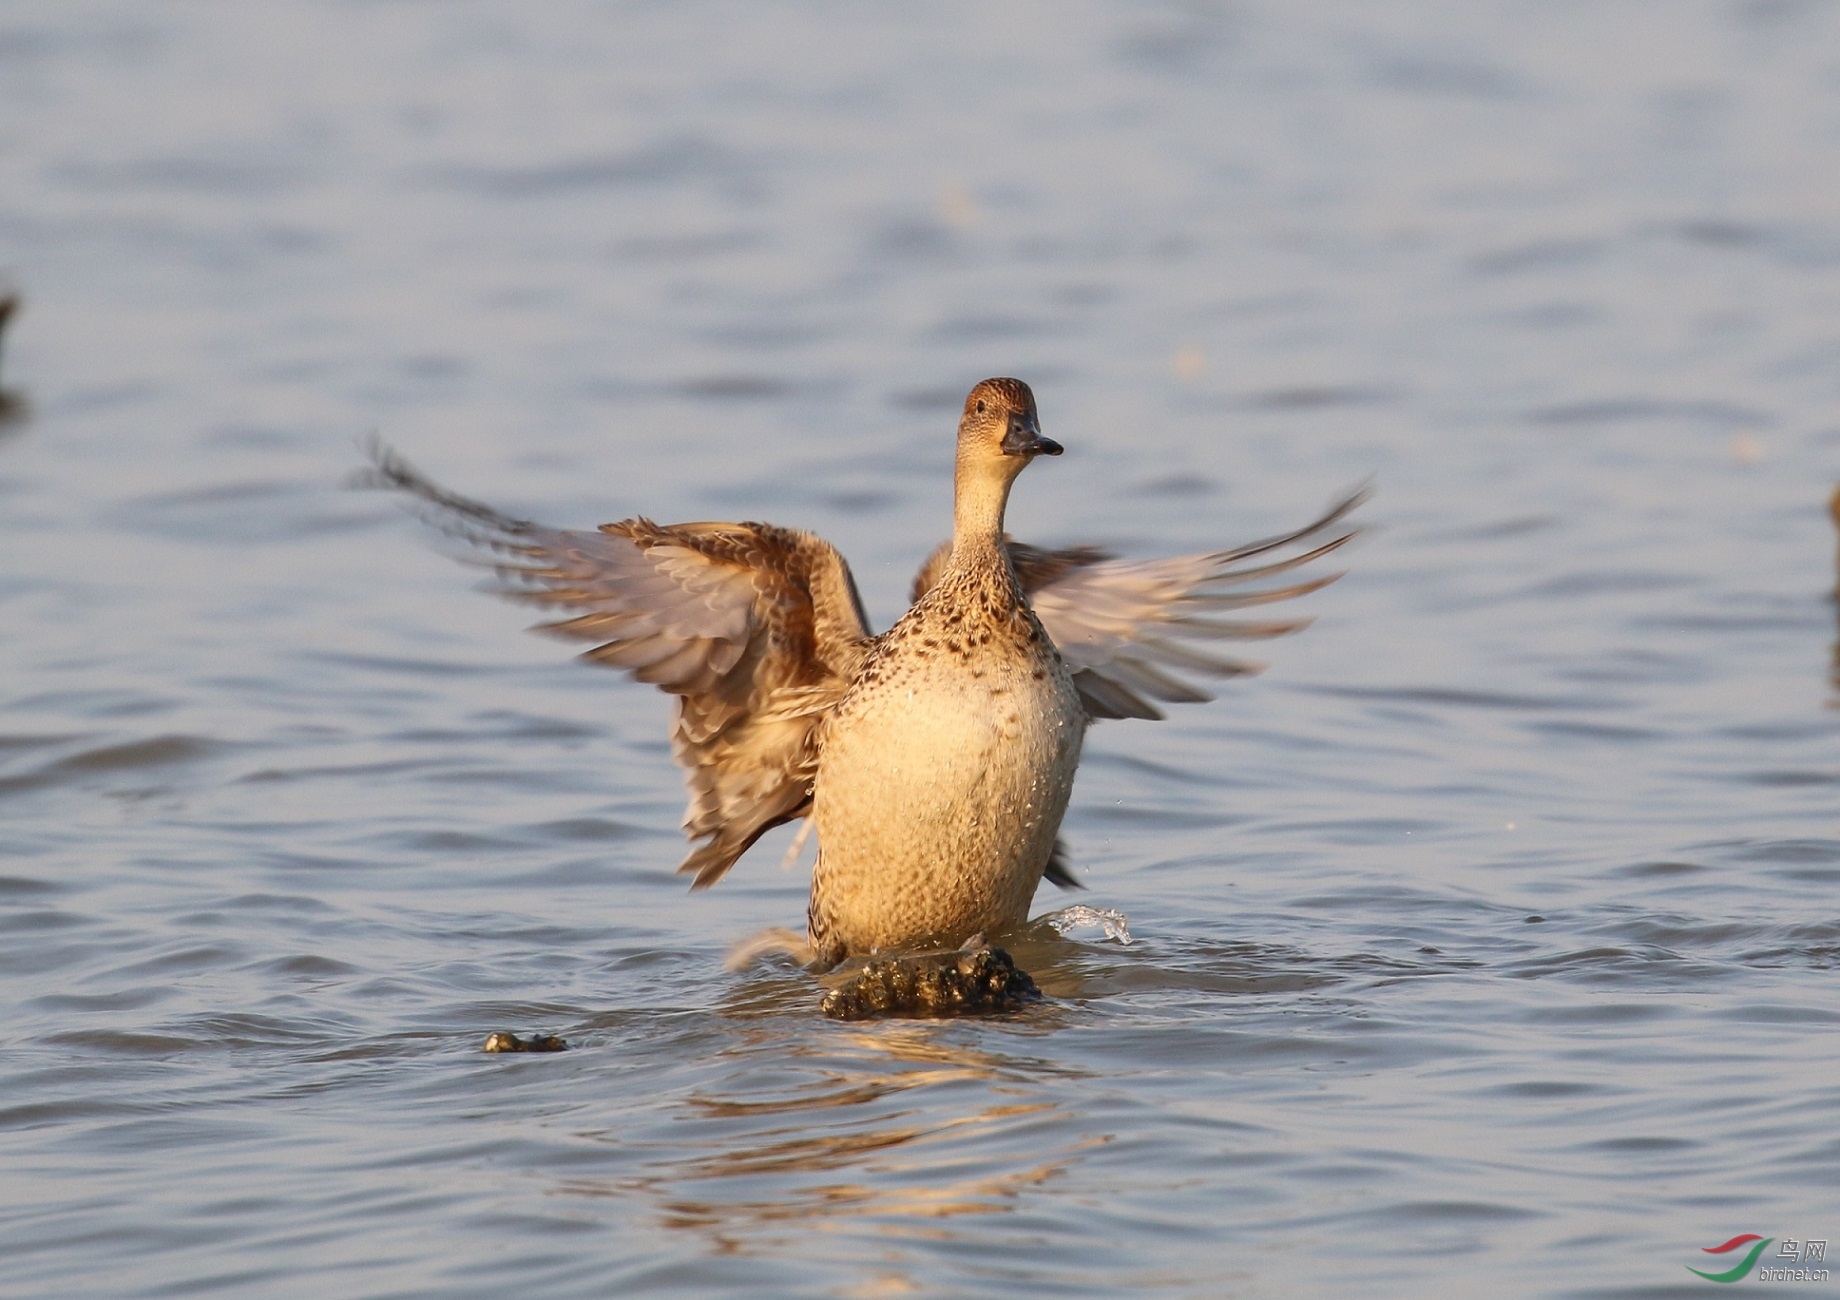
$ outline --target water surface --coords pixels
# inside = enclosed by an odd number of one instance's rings
[[[789,5],[262,3],[20,3],[0,15],[0,264],[25,290],[3,376],[32,412],[0,428],[0,1252],[17,1295],[1002,1294],[1671,1296],[1704,1293],[1701,1249],[1733,1237],[1840,1238],[1840,764],[1829,491],[1840,447],[1840,14],[1797,3]],[[1010,517],[1020,536],[1156,555],[1240,541],[1304,521],[1338,489],[1374,474],[1373,530],[1266,673],[1164,723],[1097,727],[1066,828],[1091,903],[1130,914],[1129,948],[1089,931],[1018,950],[1056,997],[1036,1014],[990,1022],[834,1025],[797,971],[722,969],[733,940],[802,917],[804,882],[776,834],[712,893],[685,895],[664,700],[520,630],[385,499],[340,488],[374,429],[447,483],[548,522],[747,517],[814,529],[844,548],[882,625],[947,523],[952,420],[966,387],[990,373],[1030,379],[1065,457],[1030,469]],[[567,1054],[493,1058],[478,1049],[493,1028],[563,1033]]]

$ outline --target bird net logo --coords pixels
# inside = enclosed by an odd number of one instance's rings
[[[1751,1275],[1755,1268],[1757,1281],[1827,1281],[1830,1275],[1826,1267],[1809,1267],[1825,1263],[1826,1241],[1763,1237],[1754,1233],[1745,1233],[1733,1237],[1719,1245],[1700,1248],[1704,1254],[1727,1257],[1731,1265],[1720,1271],[1711,1271],[1687,1265],[1688,1270],[1709,1281],[1717,1283],[1736,1283]],[[1777,1250],[1758,1267],[1772,1243],[1777,1243]]]

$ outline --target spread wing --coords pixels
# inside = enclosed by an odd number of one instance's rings
[[[1321,517],[1300,529],[1229,550],[1145,561],[1119,560],[1093,546],[1048,550],[1005,539],[1020,580],[1041,623],[1066,661],[1089,714],[1095,718],[1163,718],[1154,702],[1203,702],[1213,697],[1182,676],[1230,677],[1257,671],[1262,666],[1219,652],[1219,642],[1274,637],[1301,630],[1310,619],[1255,620],[1218,617],[1312,592],[1338,579],[1340,572],[1274,586],[1271,582],[1342,547],[1359,531],[1343,522],[1370,494],[1365,486],[1342,498]],[[915,582],[922,593],[943,570],[950,544],[934,553]]]
[[[690,793],[684,828],[696,845],[678,870],[694,876],[693,888],[709,887],[767,830],[808,813],[816,761],[813,733],[821,716],[840,699],[859,671],[867,646],[867,621],[848,566],[832,546],[812,534],[755,523],[696,523],[661,526],[641,517],[604,525],[594,531],[560,530],[512,518],[434,485],[382,442],[371,443],[372,466],[356,482],[407,492],[425,520],[457,539],[492,553],[502,595],[565,613],[538,630],[597,643],[583,657],[626,671],[679,697],[672,744]]]

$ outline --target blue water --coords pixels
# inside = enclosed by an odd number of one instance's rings
[[[0,428],[0,1291],[23,1296],[1007,1295],[1667,1297],[1708,1294],[1706,1248],[1746,1232],[1799,1243],[1840,1237],[1840,727],[1830,491],[1840,472],[1840,10],[1818,3],[784,5],[20,2],[0,10],[0,269],[23,294],[0,379],[30,410]],[[1341,487],[1378,480],[1347,578],[1307,601],[1316,626],[1270,648],[1271,670],[1163,723],[1104,723],[1093,731],[1066,831],[1091,904],[1129,914],[1131,945],[1090,930],[1016,949],[1053,999],[1010,1021],[837,1025],[816,1014],[817,985],[789,967],[722,968],[735,939],[803,918],[804,881],[778,832],[711,893],[684,893],[665,699],[531,636],[386,499],[341,487],[373,430],[452,486],[551,523],[753,517],[817,530],[846,552],[882,626],[948,521],[953,417],[968,385],[992,373],[1027,378],[1066,457],[1030,469],[1010,513],[1018,536],[1152,556],[1238,542],[1305,521]],[[563,1055],[484,1055],[494,1029],[562,1033]]]

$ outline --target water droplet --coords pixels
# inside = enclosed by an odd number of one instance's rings
[[[1073,930],[1095,926],[1103,929],[1106,938],[1114,940],[1125,946],[1132,942],[1126,915],[1114,909],[1101,909],[1081,904],[1068,907],[1041,917],[1063,937]]]

